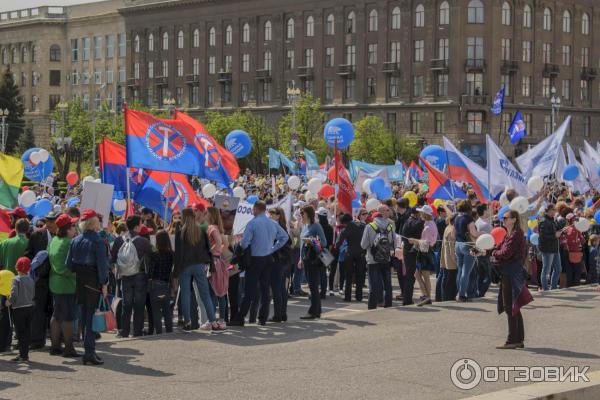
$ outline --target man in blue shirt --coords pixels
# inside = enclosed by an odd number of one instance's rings
[[[245,271],[245,282],[244,295],[238,316],[229,323],[234,326],[243,326],[245,317],[249,310],[252,302],[257,301],[259,284],[261,296],[260,309],[258,318],[261,325],[265,325],[269,314],[269,292],[271,271],[274,266],[273,254],[287,242],[289,237],[281,226],[266,216],[266,204],[262,201],[257,201],[252,208],[254,217],[246,226],[240,246],[245,250],[249,249],[251,253],[250,267]]]

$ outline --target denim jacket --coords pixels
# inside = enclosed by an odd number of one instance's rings
[[[108,251],[106,243],[96,231],[85,231],[73,239],[70,246],[66,262],[66,267],[76,273],[78,268],[93,267],[97,269],[99,282],[103,284],[108,281],[109,263]]]

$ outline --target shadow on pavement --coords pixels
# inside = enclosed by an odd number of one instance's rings
[[[64,372],[74,372],[74,369],[64,365],[58,365],[41,363],[31,359],[35,357],[35,351],[30,354],[30,362],[26,364],[22,363],[18,364],[8,360],[0,360],[0,371],[8,371],[12,373],[21,374],[29,374],[36,370],[41,371]],[[5,382],[0,382],[0,389],[2,389],[1,385]]]
[[[551,348],[538,348],[526,347],[520,351],[525,351],[537,354],[544,355],[564,357],[568,358],[591,359],[600,359],[600,356],[595,354],[575,352],[571,351]]]
[[[12,382],[6,382],[0,381],[0,391],[13,388],[20,386],[21,386],[20,384]],[[0,399],[1,400],[1,397]]]

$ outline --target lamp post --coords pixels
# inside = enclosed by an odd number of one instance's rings
[[[66,114],[68,110],[68,103],[64,101],[60,101],[56,107],[59,111],[61,115],[61,138],[56,138],[56,142],[58,146],[58,149],[62,150],[68,142],[70,145],[70,139],[65,138],[65,120]],[[65,151],[66,153],[66,148]]]
[[[176,101],[175,99],[171,97],[168,97],[163,99],[163,104],[167,109],[169,116],[171,116],[171,114],[175,108]]]
[[[292,87],[287,88],[287,95],[292,107],[292,126],[291,139],[292,155],[293,159],[295,159],[298,142],[298,136],[296,130],[296,114],[295,116],[296,109],[296,105],[301,93],[300,89],[295,87],[294,81],[292,81]]]
[[[7,127],[6,118],[7,118],[9,114],[9,110],[7,109],[3,109],[5,110],[0,109],[0,114],[1,120],[0,127],[1,139],[0,148],[0,152],[4,153],[5,152],[7,137]]]
[[[553,133],[556,129],[556,121],[561,104],[561,100],[560,96],[556,95],[556,88],[552,86],[551,90],[552,96],[550,100],[551,102],[551,118],[552,131]]]

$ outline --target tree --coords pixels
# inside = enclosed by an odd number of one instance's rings
[[[17,150],[17,146],[21,135],[24,130],[24,119],[23,121],[24,107],[21,98],[19,89],[15,82],[14,77],[8,66],[0,78],[0,109],[4,110],[8,110],[9,114],[6,119],[7,127],[6,153],[12,153]]]
[[[15,151],[16,154],[21,155],[27,150],[31,148],[35,147],[35,138],[33,132],[33,127],[26,127],[23,134],[17,144]]]

